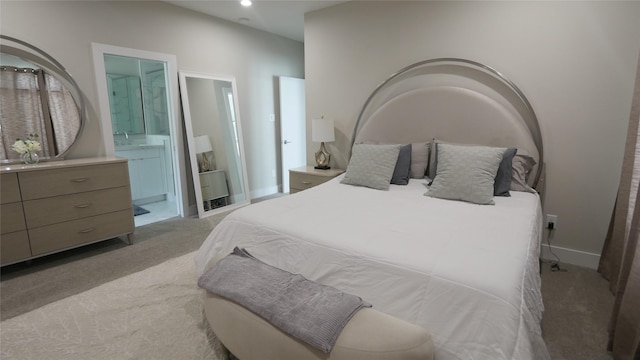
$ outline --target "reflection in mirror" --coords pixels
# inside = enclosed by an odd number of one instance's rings
[[[75,142],[82,128],[84,112],[84,105],[81,93],[74,80],[58,62],[43,51],[17,39],[1,35],[0,50],[0,161],[4,163],[20,162],[20,154],[11,148],[17,138],[26,138],[31,134],[37,134],[42,150],[36,153],[43,159],[63,159],[65,154]]]
[[[104,57],[113,133],[116,141],[122,143],[116,145],[125,145],[129,135],[170,135],[170,125],[168,112],[164,63],[160,61],[142,59],[130,57],[104,54]]]
[[[180,72],[180,84],[185,123],[193,172],[193,177],[199,216],[202,217],[249,203],[249,193],[241,132],[241,126],[238,114],[237,97],[234,78],[185,72]]]

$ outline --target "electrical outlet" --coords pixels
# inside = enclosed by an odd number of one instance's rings
[[[548,214],[547,213],[546,218],[547,229],[557,229],[558,223],[558,219],[557,215]]]

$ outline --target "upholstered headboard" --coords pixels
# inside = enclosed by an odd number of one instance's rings
[[[368,141],[391,143],[408,143],[428,141],[434,139],[450,142],[505,147],[517,147],[519,152],[532,156],[538,165],[543,163],[543,149],[538,120],[528,100],[514,84],[492,68],[469,60],[448,58],[423,61],[407,67],[394,74],[376,88],[363,107],[354,130],[353,143]],[[532,170],[529,182],[534,187],[540,176],[540,165]]]

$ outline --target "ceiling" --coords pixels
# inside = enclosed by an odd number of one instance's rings
[[[291,39],[302,42],[304,41],[304,14],[308,12],[346,2],[347,1],[311,0],[296,0],[292,1],[268,0],[252,0],[253,4],[248,7],[240,6],[240,0],[209,0],[205,1],[177,0],[162,0],[174,5],[217,17],[282,36]]]

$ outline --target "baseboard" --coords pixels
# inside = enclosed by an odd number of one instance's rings
[[[560,258],[561,263],[566,263],[597,270],[600,258],[600,254],[596,254],[554,246],[549,247],[547,244],[541,244],[541,257],[546,260],[550,260],[554,261],[557,260],[553,254]]]

